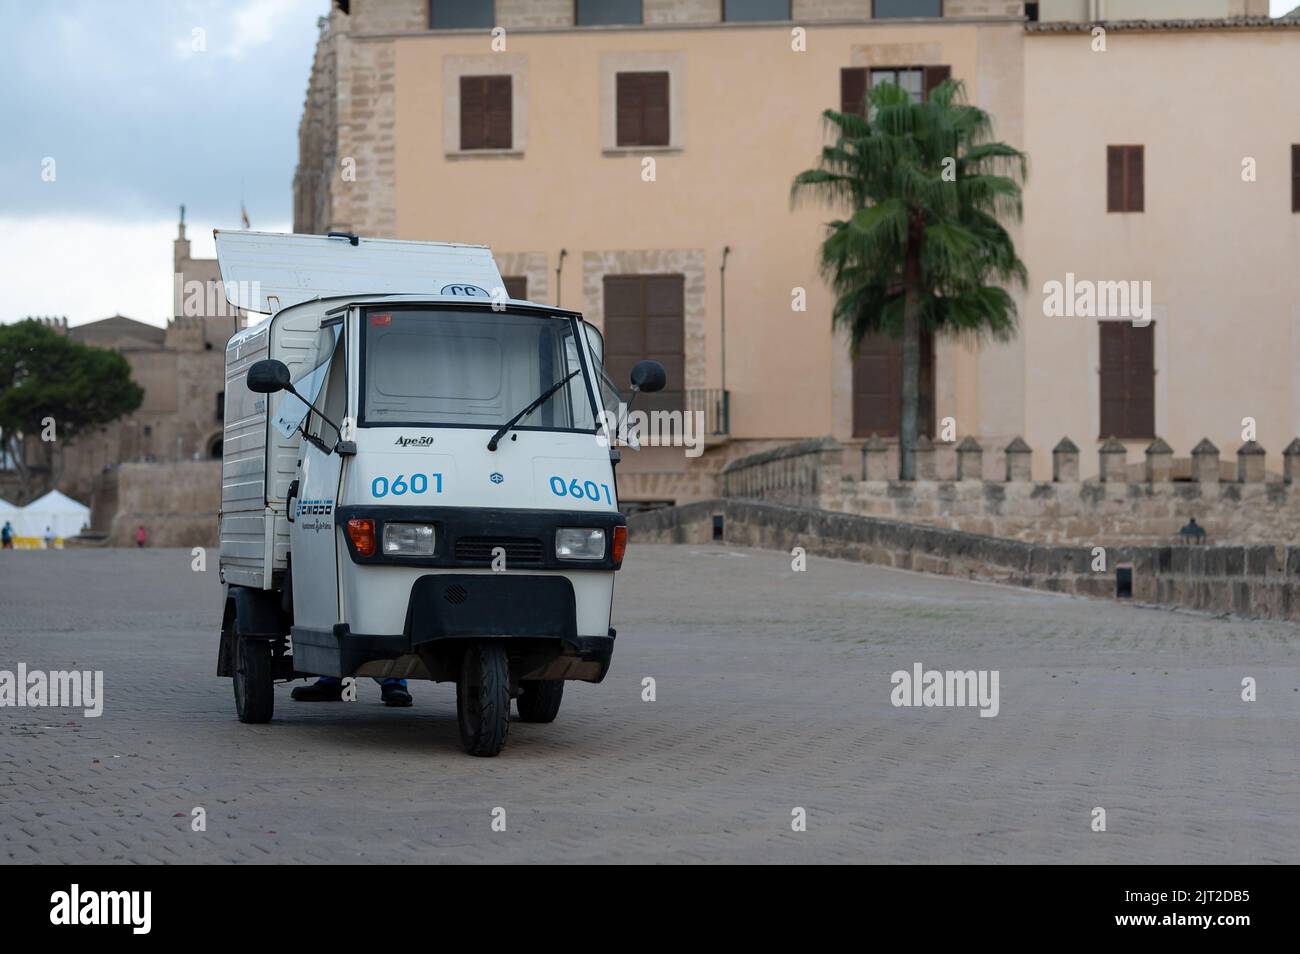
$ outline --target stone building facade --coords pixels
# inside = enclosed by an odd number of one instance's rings
[[[445,26],[437,0],[349,0],[324,17],[302,116],[295,188],[295,232],[347,230],[366,236],[485,243],[498,253],[505,276],[524,277],[514,262],[531,262],[526,297],[581,308],[603,329],[610,277],[675,275],[681,278],[682,391],[687,409],[726,409],[704,455],[694,459],[668,448],[624,456],[619,488],[629,502],[660,503],[696,500],[730,461],[788,442],[829,434],[856,453],[874,433],[858,419],[878,376],[868,358],[890,366],[890,349],[856,360],[830,324],[831,296],[818,271],[816,248],[835,210],[810,204],[790,209],[789,186],[823,146],[822,109],[841,107],[846,71],[953,76],[993,119],[995,135],[1031,156],[1023,221],[1008,226],[1030,274],[1026,287],[1013,289],[1021,327],[1009,343],[937,338],[927,392],[932,434],[949,418],[961,438],[1002,449],[1018,434],[1038,448],[1067,432],[1081,442],[1081,478],[1092,477],[1102,444],[1117,436],[1128,466],[1138,466],[1156,434],[1183,448],[1206,436],[1220,447],[1235,447],[1248,420],[1266,449],[1265,470],[1282,474],[1282,448],[1300,428],[1300,276],[1296,160],[1300,131],[1285,75],[1300,51],[1300,20],[1268,20],[1266,0],[907,0],[794,0],[789,6],[692,0],[575,4],[567,0],[500,0],[456,5],[480,12],[474,26]],[[1049,317],[1043,289],[1068,277],[1096,283],[1149,282],[1150,332],[1128,357],[1149,386],[1149,419],[1119,434],[1108,430],[1109,316]],[[621,146],[617,137],[619,75],[667,75],[667,136],[657,145]],[[461,148],[464,82],[490,76],[508,78],[511,108],[504,148]],[[1145,206],[1108,207],[1110,150],[1145,151]],[[638,16],[622,23],[577,23],[578,12],[637,8]],[[1031,463],[1035,479],[1047,479],[1051,463],[1040,453]],[[780,18],[756,21],[741,14],[761,9]],[[1094,48],[1097,28],[1109,38],[1104,52]],[[1259,174],[1242,177],[1246,158]]]

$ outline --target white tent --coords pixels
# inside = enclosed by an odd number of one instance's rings
[[[45,536],[47,526],[55,539],[65,539],[76,536],[90,522],[90,508],[56,490],[52,490],[9,517],[17,532],[17,536],[39,540]]]

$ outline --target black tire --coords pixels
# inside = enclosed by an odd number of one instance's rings
[[[490,641],[470,645],[465,651],[457,684],[457,713],[462,745],[467,753],[481,757],[497,756],[506,741],[509,723],[510,703],[508,658],[504,646]]]
[[[274,704],[274,692],[272,648],[269,640],[254,640],[240,637],[236,625],[233,683],[238,719],[244,723],[258,724],[268,722],[272,719]]]
[[[556,717],[562,703],[564,680],[525,680],[520,683],[521,693],[517,699],[520,721],[532,723],[551,723]]]

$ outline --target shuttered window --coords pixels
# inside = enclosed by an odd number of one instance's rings
[[[923,102],[941,82],[951,78],[951,67],[946,65],[901,67],[870,69],[863,67],[845,68],[841,70],[841,112],[865,113],[868,84],[873,87],[884,82],[894,83],[909,91],[914,101]]]
[[[639,24],[643,22],[642,5],[641,0],[575,0],[575,22],[577,26],[598,25]]]
[[[495,25],[494,0],[430,0],[430,29],[461,29],[491,27]]]
[[[1292,145],[1291,152],[1292,196],[1292,212],[1300,212],[1300,145]]]
[[[460,80],[460,149],[465,150],[492,149],[508,149],[512,147],[512,78],[508,75],[462,76]]]
[[[901,342],[885,335],[867,335],[862,341],[853,365],[853,432],[855,437],[897,437],[901,432],[901,413],[902,351]],[[931,334],[923,333],[921,339],[921,361],[919,381],[918,433],[933,437],[934,405],[934,377],[933,340]]]
[[[1140,145],[1107,146],[1107,212],[1144,212],[1144,147]]]
[[[723,20],[728,22],[743,21],[773,21],[790,20],[792,13],[790,0],[723,0]]]
[[[684,366],[684,277],[680,275],[620,275],[604,277],[604,362],[611,379],[620,384],[628,380],[633,366],[642,359],[658,360],[667,371],[667,386],[663,392],[639,395],[637,407],[644,410],[679,410],[683,408]]]
[[[508,298],[515,300],[528,300],[528,284],[526,276],[503,276],[503,285]]]
[[[616,75],[617,146],[668,146],[670,142],[669,72],[621,72]]]
[[[938,17],[943,16],[943,5],[942,0],[874,0],[872,15],[874,19],[895,18]]]
[[[1136,327],[1126,321],[1101,321],[1100,326],[1100,437],[1137,438],[1146,439],[1155,438],[1155,413],[1154,322],[1143,327]]]

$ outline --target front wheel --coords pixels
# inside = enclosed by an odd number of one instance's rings
[[[550,723],[556,718],[562,701],[564,682],[560,680],[537,681],[533,680],[523,680],[520,684],[521,693],[516,701],[521,721],[533,723]]]
[[[459,728],[463,747],[471,755],[485,757],[497,756],[505,742],[509,724],[510,703],[508,658],[504,647],[498,643],[484,642],[470,645],[465,651],[457,684],[457,708]]]
[[[272,648],[269,640],[253,640],[239,636],[236,629],[235,666],[233,676],[233,683],[238,719],[245,723],[266,723],[272,718],[274,699],[273,665]]]

